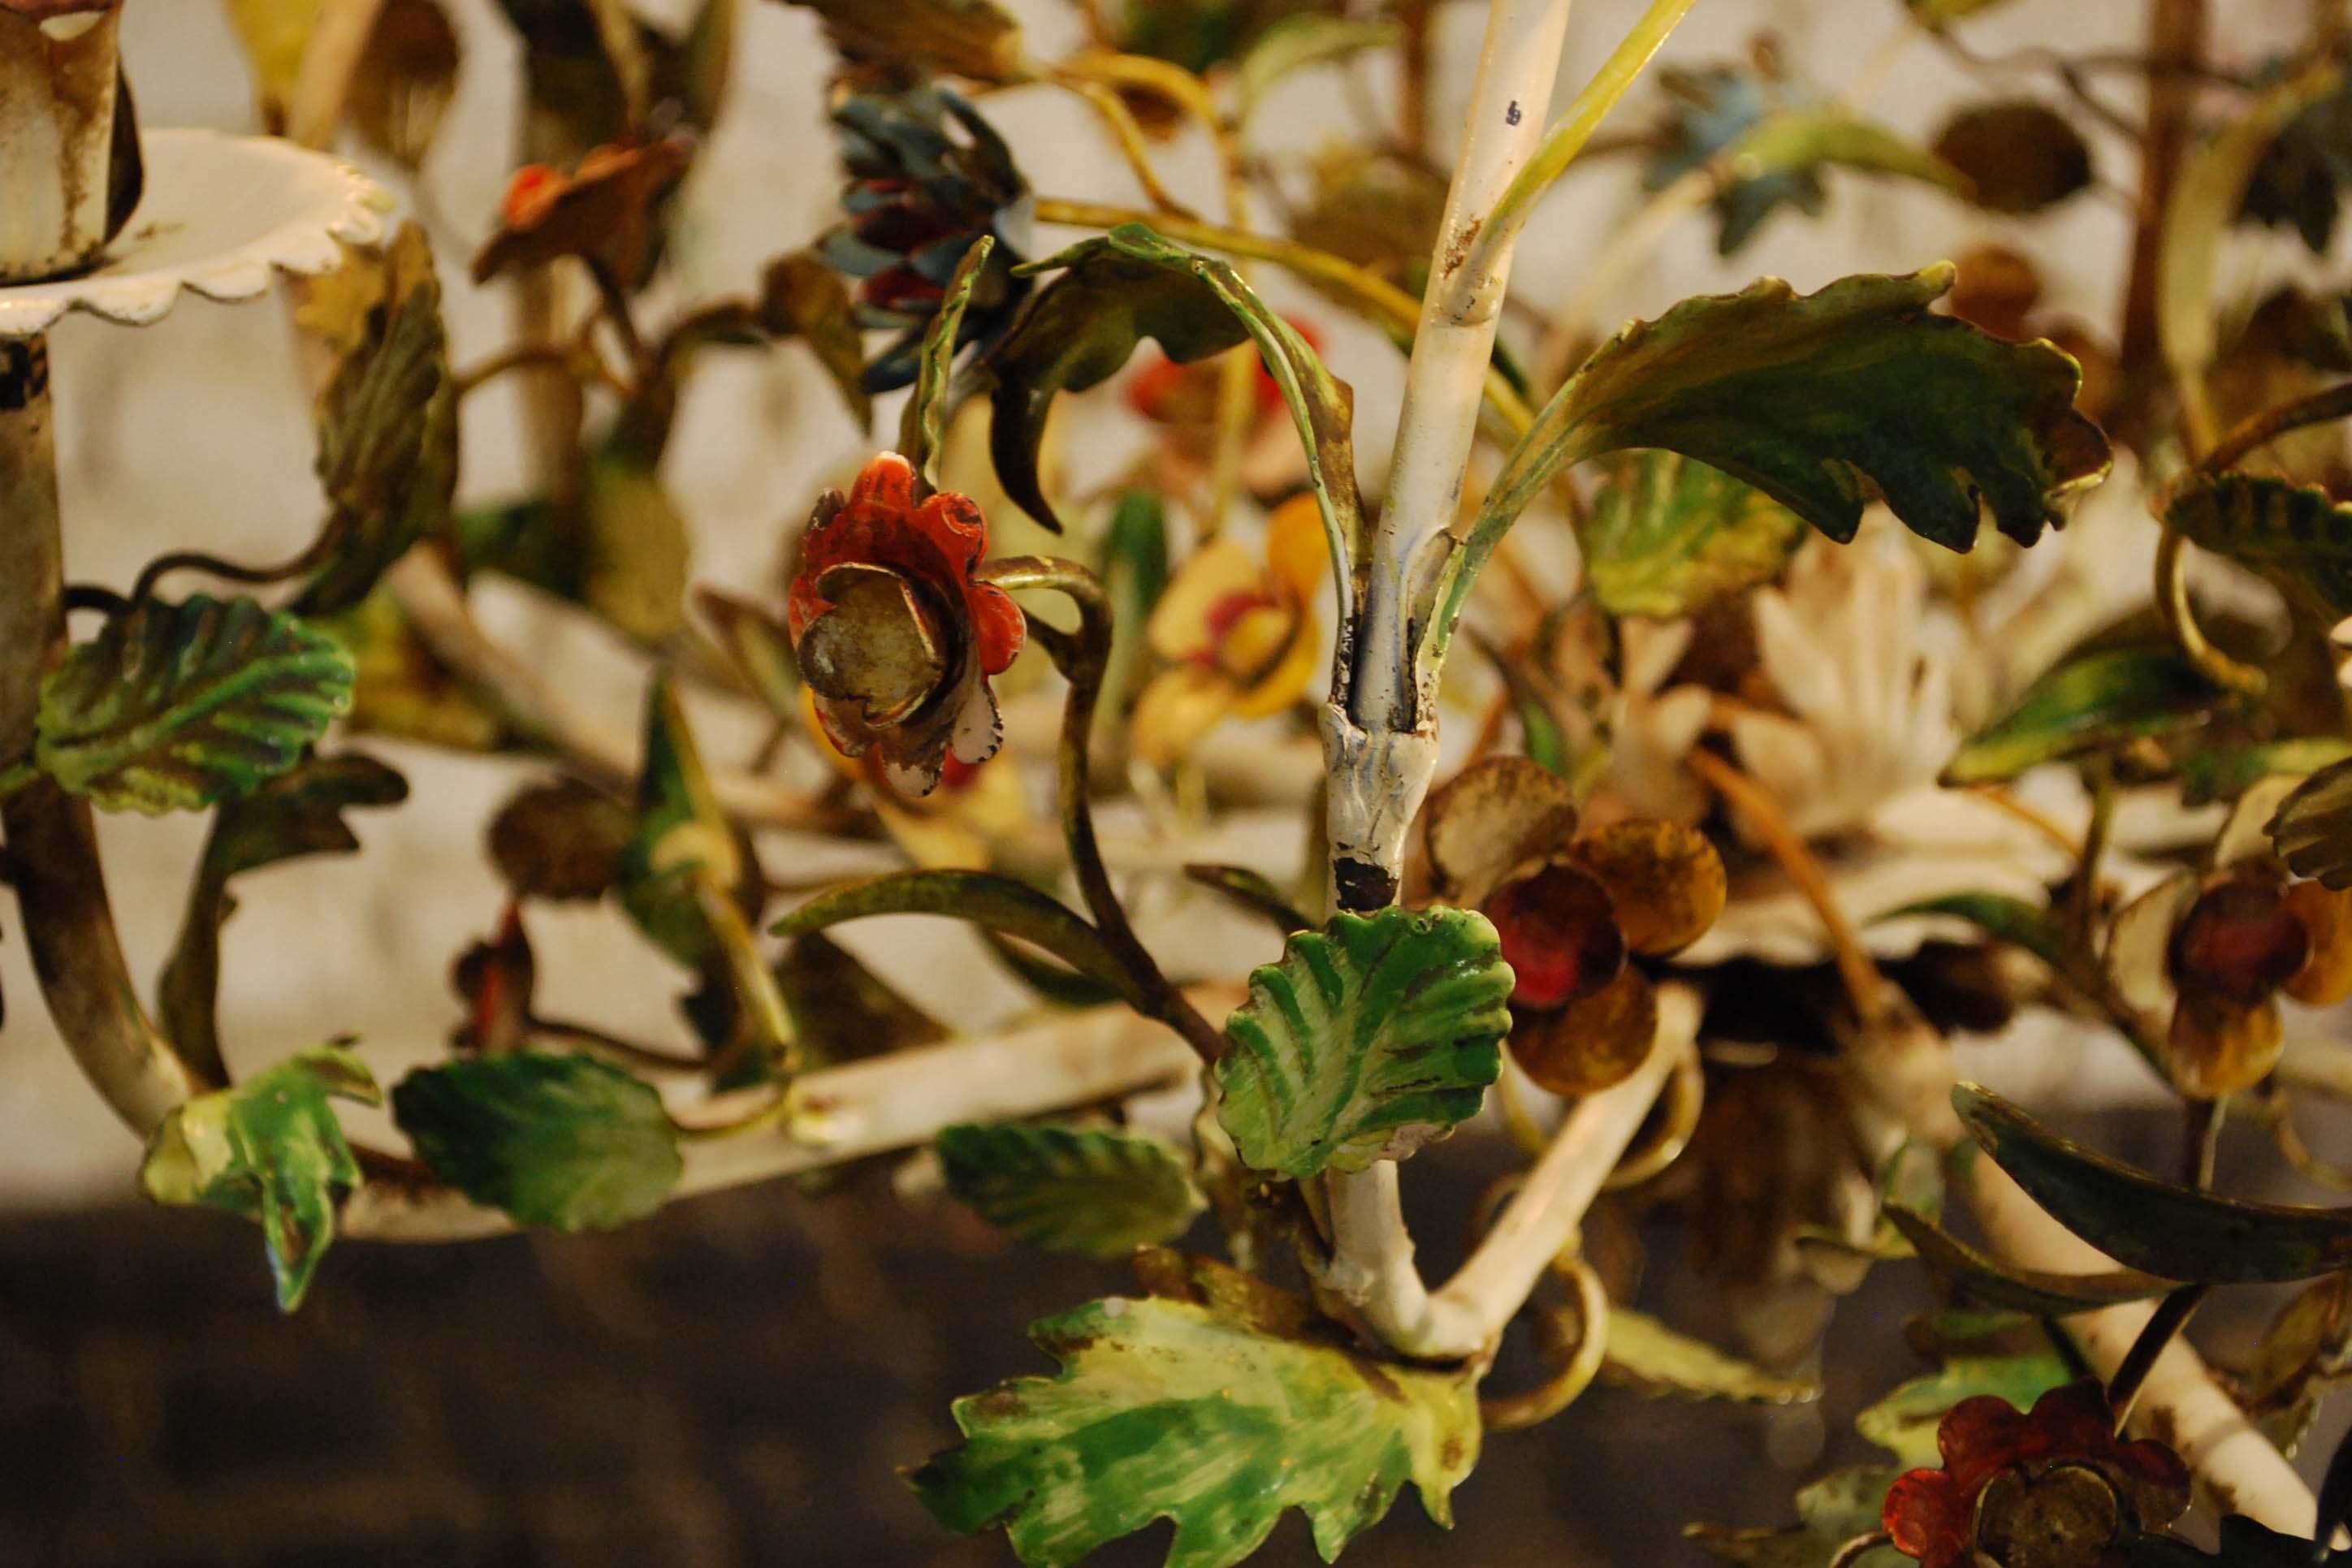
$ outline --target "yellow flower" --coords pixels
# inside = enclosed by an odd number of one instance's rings
[[[1310,492],[1284,503],[1268,517],[1264,560],[1236,540],[1220,538],[1193,553],[1171,580],[1146,627],[1149,645],[1171,665],[1150,682],[1139,698],[1131,732],[1135,756],[1154,768],[1165,768],[1185,754],[1225,716],[1254,718],[1277,714],[1298,699],[1313,679],[1320,657],[1319,629],[1312,606],[1329,562],[1318,505]]]

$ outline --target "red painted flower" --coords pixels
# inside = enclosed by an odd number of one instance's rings
[[[1023,646],[1025,626],[1020,610],[1002,589],[973,577],[988,546],[985,519],[967,496],[940,491],[918,503],[916,473],[902,456],[887,452],[869,461],[845,498],[830,491],[816,506],[787,601],[787,626],[826,734],[846,757],[877,753],[891,786],[912,797],[936,789],[950,760],[974,766],[995,754],[1002,725],[987,678],[1006,669]]]
[[[486,281],[510,268],[543,266],[563,256],[575,256],[609,269],[624,283],[635,284],[646,268],[654,205],[684,177],[694,149],[688,138],[674,136],[652,142],[607,145],[591,150],[569,173],[541,164],[526,165],[513,175],[500,205],[500,225],[475,257],[472,271],[477,282]]]
[[[2115,1434],[2113,1414],[2098,1382],[2086,1380],[2044,1393],[2026,1414],[1994,1395],[1976,1396],[1951,1407],[1937,1430],[1943,1468],[1914,1469],[1896,1480],[1884,1504],[1883,1521],[1895,1549],[1932,1568],[1968,1568],[1980,1553],[2007,1568],[2106,1568],[2132,1539],[2163,1529],[2188,1506],[2189,1472],[2171,1448],[2155,1440],[2124,1441]]]

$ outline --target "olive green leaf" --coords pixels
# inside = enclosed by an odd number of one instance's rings
[[[149,1141],[139,1178],[148,1197],[163,1204],[211,1207],[253,1218],[261,1224],[281,1310],[290,1312],[299,1306],[335,1232],[335,1188],[356,1186],[362,1176],[329,1101],[332,1096],[374,1106],[383,1097],[367,1068],[347,1051],[323,1046],[296,1056],[236,1086],[193,1099],[169,1114]]]
[[[949,407],[953,362],[961,341],[961,326],[973,292],[998,242],[992,235],[982,234],[966,251],[949,281],[922,338],[915,385],[902,413],[898,448],[925,485],[936,487],[938,455],[943,443]]]
[[[2279,478],[2234,472],[2197,477],[2170,494],[2165,514],[2168,524],[2192,543],[2245,566],[2274,584],[2292,602],[2330,623],[2352,614],[2352,507],[2336,505],[2320,488],[2295,486]]]
[[[1908,917],[1944,915],[1968,922],[1996,938],[2024,949],[2062,975],[2075,976],[2081,971],[2064,923],[2044,904],[2007,894],[1990,893],[1958,893],[1907,904],[1874,917],[1873,923]]]
[[[183,1055],[225,1082],[215,1017],[222,927],[236,906],[227,889],[231,880],[247,872],[308,855],[352,853],[361,846],[341,814],[350,808],[396,806],[408,797],[407,782],[397,771],[361,753],[350,752],[331,756],[312,755],[288,772],[266,781],[251,796],[222,804],[214,819],[191,887],[179,936],[159,981],[157,1001],[164,1031]]]
[[[1795,1499],[1801,1523],[1784,1530],[1736,1529],[1701,1523],[1685,1527],[1685,1535],[1717,1558],[1762,1568],[1828,1568],[1848,1542],[1879,1530],[1885,1498],[1900,1472],[1893,1467],[1859,1467],[1833,1472],[1799,1490]],[[1887,1545],[1870,1549],[1845,1564],[1843,1568],[1901,1568],[1910,1561]]]
[[[1676,452],[1652,449],[1622,457],[1594,497],[1580,535],[1586,575],[1601,607],[1612,615],[1669,619],[1688,615],[1716,601],[1772,579],[1805,537],[1802,518],[1762,492]]]
[[[1425,646],[1442,655],[1476,573],[1517,516],[1562,466],[1614,451],[1652,446],[1678,452],[1764,491],[1834,540],[1851,539],[1868,501],[1879,496],[1915,533],[1959,551],[1974,544],[1983,505],[2005,534],[2029,544],[2060,517],[2066,497],[2105,474],[2110,457],[2104,435],[2072,407],[2081,377],[2076,362],[2047,343],[2011,344],[1927,308],[1950,287],[1955,271],[1946,263],[1910,276],[1852,276],[1801,298],[1782,280],[1765,278],[1738,294],[1687,299],[1654,321],[1632,323],[1590,356],[1539,413],[1438,575]]]
[[[1188,879],[1219,892],[1244,907],[1275,924],[1285,937],[1311,929],[1314,923],[1293,905],[1282,890],[1262,873],[1244,867],[1192,862],[1183,868]]]
[[[2037,100],[2019,98],[1966,106],[1945,123],[1933,144],[1937,155],[1965,176],[1976,204],[1993,212],[2019,214],[2036,213],[2089,187],[2094,178],[2090,148],[2068,119]]]
[[[965,1534],[1002,1527],[1021,1561],[1039,1568],[1073,1564],[1101,1545],[1169,1518],[1176,1524],[1167,1568],[1228,1568],[1254,1553],[1289,1507],[1307,1512],[1318,1552],[1327,1561],[1384,1515],[1405,1481],[1413,1482],[1432,1520],[1451,1524],[1450,1492],[1475,1464],[1481,1437],[1473,1375],[1372,1362],[1287,1293],[1213,1263],[1194,1261],[1195,1299],[1104,1299],[1033,1325],[1031,1338],[1062,1365],[1057,1376],[1024,1378],[956,1402],[953,1414],[966,1442],[908,1473],[921,1502],[948,1528]]]
[[[2182,805],[2194,808],[2218,800],[2233,802],[2263,779],[2279,775],[2305,777],[2352,758],[2352,740],[2339,736],[2304,736],[2269,741],[2225,745],[2189,745],[2174,760],[2182,782]]]
[[[986,1125],[965,1124],[942,1129],[934,1144],[949,1191],[992,1224],[1031,1245],[1107,1259],[1128,1256],[1139,1247],[1163,1244],[1181,1235],[1206,1204],[1176,1153],[1157,1138],[1109,1130],[1051,1125]]]
[[[2300,875],[2317,878],[2328,887],[2339,890],[2352,885],[2352,761],[2341,761],[2311,775],[2283,801],[2264,830],[2287,864]]]
[[[458,465],[457,392],[449,369],[437,275],[425,232],[413,222],[403,226],[385,256],[385,298],[367,317],[362,340],[342,361],[320,405],[318,470],[331,511],[312,553],[322,564],[291,607],[299,614],[322,615],[349,608],[365,598],[383,571],[421,538],[442,526],[449,512]]]
[[[715,944],[696,881],[706,877],[721,889],[731,889],[743,874],[742,851],[719,804],[676,692],[666,675],[649,688],[645,724],[645,757],[639,779],[635,829],[616,858],[621,905],[645,934],[684,965],[694,968],[714,956]]]
[[[526,1051],[463,1060],[412,1071],[392,1092],[394,1118],[425,1165],[476,1202],[501,1209],[521,1223],[571,1231],[617,1227],[657,1208],[683,1169],[676,1131],[655,1089],[616,1067],[587,1057]]]
[[[947,870],[908,872],[879,877],[824,893],[792,911],[771,928],[774,936],[797,936],[851,920],[883,915],[929,914],[967,920],[990,931],[1034,945],[1089,978],[1108,986],[1139,1006],[1143,1001],[1129,975],[1094,927],[1051,896],[1013,879],[989,873]]]
[[[1775,192],[1774,176],[1795,176],[1818,195],[1820,171],[1833,168],[1912,178],[1958,195],[1969,193],[1968,178],[1937,153],[1920,148],[1892,131],[1834,105],[1792,108],[1770,114],[1752,128],[1729,150],[1737,182],[1721,204],[1726,221],[1718,240],[1718,253],[1728,256],[1738,249],[1768,214],[1774,198],[1769,194],[1759,202],[1742,202],[1746,191]]]
[[[527,785],[509,799],[492,820],[487,832],[488,854],[515,897],[562,901],[596,900],[618,883],[621,858],[637,826],[629,808],[601,789],[574,779],[563,778]]]
[[[1116,503],[1101,545],[1098,568],[1112,611],[1112,643],[1103,674],[1097,712],[1122,715],[1140,685],[1150,653],[1147,626],[1171,577],[1171,554],[1165,507],[1157,492],[1138,488],[1122,493]]]
[[[872,399],[864,387],[864,346],[845,280],[813,252],[804,250],[779,256],[764,273],[760,314],[761,325],[772,338],[797,338],[807,345],[838,391],[861,432],[872,426]]]
[[[2341,89],[2345,73],[2334,61],[2315,57],[2299,69],[2269,82],[2221,122],[2218,131],[2185,160],[2173,183],[2163,218],[2160,257],[2157,270],[2158,340],[2167,363],[2178,377],[2200,376],[2218,357],[2221,311],[2217,307],[2222,239],[2240,210],[2265,152],[2298,115]]]
[[[338,615],[314,622],[315,629],[331,637],[351,659],[357,674],[346,728],[351,734],[370,732],[462,751],[496,752],[531,749],[535,740],[530,731],[491,696],[445,664],[427,644],[413,616],[388,588],[381,586],[359,604]]]
[[[1292,936],[1282,961],[1252,973],[1249,998],[1226,1026],[1234,1048],[1216,1066],[1220,1120],[1249,1167],[1304,1178],[1327,1169],[1360,1172],[1381,1158],[1403,1158],[1477,1111],[1500,1069],[1499,1042],[1511,1026],[1507,1003],[1514,980],[1493,926],[1474,910],[1390,908],[1368,918],[1339,913],[1323,931]]]
[[[2115,747],[2140,737],[2160,736],[2204,723],[2228,694],[2207,678],[2172,643],[2102,648],[2064,660],[2032,682],[2003,716],[1963,744],[1939,779],[1948,787],[2007,780],[2038,765]]]
[[[2042,1394],[2072,1382],[2076,1375],[2064,1360],[2051,1353],[2012,1356],[1965,1356],[1953,1358],[1936,1372],[1906,1382],[1855,1416],[1856,1430],[1866,1439],[1890,1451],[1901,1466],[1941,1467],[1936,1435],[1945,1415],[1961,1400],[1981,1395],[1995,1395],[2019,1409],[2029,1409]]]
[[[462,54],[458,37],[438,0],[387,0],[379,12],[357,68],[352,74],[346,111],[363,143],[413,173],[421,169],[455,97]]]
[[[77,645],[41,685],[35,759],[62,787],[108,810],[132,810],[152,816],[240,797],[290,768],[352,700],[353,662],[336,642],[289,615],[271,612],[248,597],[222,601],[200,595],[176,605],[150,600],[111,619],[95,642]]]
[[[1966,1244],[1929,1218],[1900,1205],[1890,1204],[1882,1211],[1927,1268],[1972,1300],[1987,1305],[2051,1318],[2168,1294],[2175,1282],[2131,1270],[2122,1269],[2074,1276],[2028,1269],[1991,1257]]]
[[[1051,403],[1057,392],[1085,391],[1117,372],[1145,337],[1157,340],[1172,361],[1191,362],[1253,341],[1289,406],[1305,448],[1310,479],[1320,503],[1335,561],[1352,561],[1361,521],[1352,446],[1352,392],[1330,374],[1295,328],[1273,313],[1229,265],[1176,246],[1144,225],[1129,224],[1015,270],[1025,276],[1060,268],[1063,274],[1035,294],[986,361],[996,379],[990,446],[998,476],[1010,497],[1044,525],[1060,532],[1060,523],[1042,492],[1035,464]]]
[[[2076,1234],[2124,1265],[2170,1280],[2224,1283],[2285,1282],[2352,1267],[2352,1211],[2251,1203],[2176,1186],[2065,1141],[2038,1124],[2014,1106],[1974,1084],[1963,1083],[1954,1088],[1953,1104],[1978,1142],[2040,1205]]]
[[[857,55],[913,63],[981,81],[1003,82],[1023,75],[1024,42],[1018,21],[991,0],[788,0],[819,14],[836,43]]]
[[[1653,1395],[1676,1395],[1767,1405],[1785,1405],[1818,1399],[1822,1390],[1817,1381],[1780,1376],[1670,1328],[1658,1320],[1623,1306],[1612,1306],[1608,1314],[1602,1376],[1612,1383]]]
[[[2315,1281],[2282,1307],[2258,1342],[2244,1370],[2233,1379],[2237,1401],[2290,1458],[2309,1427],[2323,1397],[2352,1381],[2352,1274],[2335,1274]]]
[[[1245,124],[1277,82],[1294,71],[1342,59],[1353,54],[1396,46],[1403,32],[1396,22],[1357,20],[1318,11],[1282,16],[1261,33],[1241,59],[1235,74],[1240,101],[1235,119]]]
[[[581,497],[585,537],[581,542],[579,601],[625,634],[648,646],[664,643],[685,624],[685,592],[690,577],[691,529],[662,479],[656,463],[617,441],[598,451],[587,460]]]
[[[793,1036],[805,1068],[835,1064],[937,1042],[948,1038],[948,1031],[847,951],[820,933],[810,933],[792,940],[775,967],[775,975],[792,1025]]]

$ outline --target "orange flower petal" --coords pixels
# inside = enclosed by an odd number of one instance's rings
[[[1566,850],[1575,832],[1579,812],[1569,783],[1528,758],[1496,755],[1473,764],[1432,794],[1423,810],[1423,830],[1435,892],[1442,897],[1465,904],[1479,904],[1517,866]]]
[[[1631,820],[1614,823],[1577,842],[1571,852],[1576,862],[1608,890],[1627,944],[1636,953],[1656,956],[1675,952],[1698,939],[1721,915],[1728,894],[1726,870],[1715,845],[1693,826],[1671,821]]]
[[[2313,1007],[2333,1007],[2352,998],[2352,888],[2334,892],[2315,880],[2290,885],[2284,896],[2286,907],[2304,927],[2308,936],[2308,956],[2301,968],[2284,982],[2283,988],[2294,1000]]]
[[[1535,1082],[1554,1093],[1574,1096],[1594,1093],[1623,1081],[1640,1068],[1654,1047],[1659,1004],[1654,986],[1640,970],[1628,966],[1598,992],[1573,1000],[1558,1012],[1540,1014],[1516,1009],[1509,1046],[1514,1059]]]

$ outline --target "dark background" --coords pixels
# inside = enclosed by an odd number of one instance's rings
[[[8,1568],[190,1568],[213,1563],[299,1568],[591,1568],[1011,1564],[1002,1536],[961,1541],[937,1529],[894,1473],[953,1440],[950,1400],[1007,1377],[1051,1371],[1022,1335],[1028,1321],[1132,1285],[1125,1268],[1010,1249],[952,1204],[902,1204],[879,1169],[820,1202],[783,1183],[684,1203],[630,1230],[589,1238],[521,1237],[446,1247],[337,1246],[297,1317],[276,1314],[256,1231],[230,1217],[139,1207],[0,1220],[0,1563]],[[1631,1568],[1710,1562],[1678,1536],[1685,1520],[1780,1524],[1800,1479],[1873,1455],[1850,1431],[1852,1412],[1922,1368],[1902,1343],[1900,1319],[1930,1300],[1916,1266],[1886,1266],[1840,1307],[1823,1406],[1828,1450],[1809,1460],[1808,1416],[1647,1398],[1600,1387],[1543,1428],[1489,1437],[1480,1468],[1455,1491],[1456,1530],[1434,1529],[1410,1492],[1343,1559],[1362,1568],[1538,1563]],[[1412,1190],[1430,1273],[1451,1267],[1444,1244],[1501,1151],[1464,1137],[1416,1160]],[[1709,1287],[1688,1274],[1681,1239],[1666,1225],[1652,1237],[1643,1304],[1682,1326],[1706,1322]],[[2101,1141],[2165,1168],[2178,1125],[2155,1114],[2109,1122]],[[2208,1343],[2243,1343],[2270,1303],[2239,1291],[2200,1330]],[[1293,1511],[1255,1562],[1271,1567],[1316,1562],[1303,1518]],[[1159,1563],[1166,1526],[1091,1559],[1105,1565]],[[1794,1450],[1801,1469],[1780,1470],[1768,1455]]]

